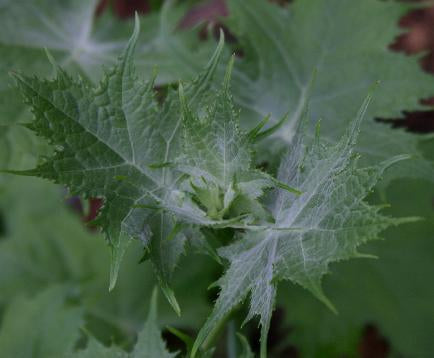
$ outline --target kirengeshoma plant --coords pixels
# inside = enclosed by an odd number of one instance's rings
[[[137,76],[134,63],[134,52],[139,34],[139,21],[136,16],[135,30],[125,49],[112,69],[106,70],[98,85],[94,86],[79,77],[72,77],[47,53],[55,71],[55,77],[49,80],[26,76],[16,71],[13,75],[26,103],[33,112],[34,120],[26,125],[39,136],[46,138],[55,150],[51,156],[42,158],[35,169],[20,171],[9,170],[10,173],[42,177],[66,186],[73,195],[103,198],[104,205],[96,221],[105,234],[112,253],[110,288],[115,286],[122,259],[132,239],[143,243],[144,259],[151,260],[163,293],[177,313],[182,313],[171,285],[172,275],[187,241],[224,265],[225,273],[216,284],[221,288],[214,308],[191,348],[190,356],[196,356],[232,310],[249,296],[248,321],[258,315],[261,327],[261,356],[266,357],[266,341],[279,280],[289,280],[304,287],[331,309],[335,310],[320,286],[331,262],[366,256],[358,251],[358,245],[378,238],[380,233],[389,226],[415,220],[411,218],[391,218],[380,213],[381,207],[370,205],[364,200],[389,166],[409,157],[405,155],[391,157],[373,166],[358,166],[359,156],[354,149],[364,115],[371,99],[369,94],[339,140],[333,144],[323,142],[318,121],[314,136],[308,135],[309,120],[308,96],[297,118],[284,117],[270,126],[267,116],[248,132],[240,128],[239,111],[232,98],[230,86],[234,57],[228,59],[222,83],[217,87],[215,78],[220,76],[224,38],[221,32],[219,44],[204,70],[192,81],[170,88],[161,104],[157,99],[153,80],[144,82]],[[257,168],[254,158],[255,152],[262,150],[260,142],[287,127],[291,118],[292,140],[280,157],[280,164],[275,173]],[[230,242],[216,250],[219,235],[223,231],[231,236]]]

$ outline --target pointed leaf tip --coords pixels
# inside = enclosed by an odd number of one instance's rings
[[[135,21],[133,35],[139,36],[138,35],[140,31],[140,21],[139,16],[137,11],[135,11]]]
[[[220,28],[219,31],[219,41],[218,46],[221,47],[219,46],[223,47],[225,40],[225,36],[224,32],[222,28]]]
[[[112,260],[112,262],[110,268],[110,273],[109,288],[109,292],[110,292],[115,288],[117,281],[120,265],[119,263]]]
[[[357,252],[354,257],[356,258],[369,259],[377,259],[380,258],[376,255],[365,253],[363,253]]]
[[[154,287],[151,295],[150,306],[148,316],[152,318],[156,317],[158,306],[158,291],[157,287]]]
[[[282,189],[294,194],[299,195],[303,194],[303,192],[288,185],[280,181],[276,180],[275,181],[276,186]]]
[[[178,303],[173,290],[167,285],[165,284],[161,284],[160,287],[169,303],[174,310],[177,315],[180,316],[181,316],[181,309]]]
[[[271,114],[268,114],[252,129],[247,133],[247,139],[248,137],[249,141],[254,142],[256,141],[257,137],[260,133],[261,129],[268,123],[271,117]]]
[[[224,87],[227,91],[229,88],[230,82],[233,68],[235,57],[236,56],[232,55],[229,61],[227,66],[225,75],[224,80]]]
[[[213,68],[219,61],[220,56],[223,49],[224,48],[225,38],[223,31],[220,28],[220,31],[219,40],[216,48],[209,62],[207,67],[209,67]],[[210,71],[213,72],[213,70]]]
[[[139,17],[137,12],[135,12],[135,19],[134,28],[130,38],[124,51],[124,56],[126,57],[133,52],[140,32],[140,22]]]
[[[109,287],[109,291],[111,291],[115,288],[120,268],[121,263],[124,255],[131,241],[128,237],[121,234],[118,242],[116,246],[113,245],[111,248],[111,255],[110,274]]]
[[[407,154],[403,154],[401,155],[397,155],[390,158],[380,163],[380,165],[383,169],[387,169],[388,168],[396,163],[401,162],[399,161],[407,160],[412,158],[412,156]]]
[[[312,292],[319,300],[325,304],[328,309],[329,309],[336,315],[339,313],[333,304],[327,297],[324,293],[321,287],[318,288],[312,291]]]
[[[44,51],[49,61],[56,73],[59,69],[60,67],[47,47],[44,47]]]
[[[17,175],[22,176],[38,176],[39,174],[39,173],[36,169],[24,170],[14,170],[4,169],[0,169],[0,173],[7,174]]]
[[[181,113],[187,110],[187,106],[185,98],[184,89],[182,84],[180,80],[179,82],[178,89],[178,93],[181,109]]]
[[[290,116],[289,115],[290,112],[288,111],[279,119],[277,123],[271,126],[267,129],[261,132],[258,132],[255,137],[255,140],[258,141],[270,136],[276,132],[278,130],[286,123]]]

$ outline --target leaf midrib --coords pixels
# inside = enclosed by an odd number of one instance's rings
[[[19,76],[18,78],[20,82],[26,86],[39,97],[49,104],[53,108],[61,113],[67,118],[74,123],[78,124],[82,129],[93,137],[97,139],[101,143],[102,143],[113,153],[117,155],[120,159],[124,161],[125,164],[130,166],[136,169],[147,178],[159,187],[160,187],[160,183],[146,173],[141,167],[125,158],[122,154],[118,153],[115,149],[111,148],[109,144],[87,128],[80,122],[76,120],[63,110],[59,108],[48,98],[44,96],[35,89],[31,84],[26,81],[23,77]]]

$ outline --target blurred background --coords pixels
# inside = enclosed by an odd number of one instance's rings
[[[124,262],[117,287],[111,294],[107,293],[109,252],[102,236],[89,223],[96,216],[102,200],[69,197],[64,190],[41,180],[1,175],[0,181],[0,314],[2,325],[0,329],[0,348],[12,351],[18,346],[28,344],[28,340],[48,344],[44,339],[35,335],[35,327],[43,327],[49,336],[68,322],[61,307],[66,304],[69,312],[77,317],[76,325],[82,327],[107,345],[114,343],[129,349],[134,342],[137,331],[143,323],[151,291],[156,283],[149,263],[138,264],[141,257],[140,245],[130,250]],[[431,284],[434,271],[434,236],[433,227],[434,189],[431,182],[417,179],[398,179],[386,188],[392,207],[388,212],[397,216],[420,216],[426,219],[421,224],[387,230],[384,242],[370,244],[367,252],[373,252],[381,258],[368,263],[356,262],[341,263],[333,267],[333,275],[325,281],[325,290],[339,309],[339,316],[334,316],[300,288],[282,284],[278,296],[277,308],[271,324],[269,350],[271,357],[360,357],[366,358],[401,357],[429,357],[434,351],[434,292]],[[162,327],[172,326],[194,336],[208,314],[217,295],[217,289],[206,288],[222,274],[222,268],[208,258],[190,253],[182,259],[174,279],[174,288],[184,313],[179,319],[164,300],[160,299],[159,320]],[[434,6],[428,2],[402,16],[399,22],[402,32],[390,45],[390,50],[419,57],[420,66],[428,73],[434,73]],[[205,41],[223,27],[229,42],[237,43],[237,39],[223,23],[229,12],[224,0],[198,1],[186,1],[175,28],[179,33],[194,27],[199,38]],[[36,162],[35,153],[46,153],[45,147],[26,133],[6,131],[7,124],[2,123],[2,146],[0,161],[3,165],[20,162],[21,167],[31,167]],[[118,20],[127,22],[135,12],[151,17],[159,13],[163,5],[161,0],[101,0],[95,10],[95,17],[115,16]],[[427,108],[416,111],[405,111],[397,118],[377,118],[392,127],[423,135],[434,133],[434,98],[420,98]],[[259,332],[254,321],[246,325],[243,331],[255,353],[259,350]],[[170,350],[184,350],[182,342],[165,328],[162,332]],[[233,334],[225,331],[217,348],[216,357],[226,357],[226,335]],[[47,317],[56,315],[53,326],[43,322]],[[76,333],[72,331],[64,334],[80,339],[85,333]],[[43,353],[32,355],[17,353],[16,357],[27,356],[44,357]],[[241,310],[234,319],[242,321],[245,312]],[[274,0],[280,6],[287,6],[290,1]],[[380,201],[378,192],[370,198],[373,202]],[[63,297],[54,303],[53,297]]]

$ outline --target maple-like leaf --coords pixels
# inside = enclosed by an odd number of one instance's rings
[[[197,159],[196,153],[185,144],[181,144],[181,123],[184,119],[186,132],[192,123],[185,115],[188,107],[195,113],[208,105],[208,90],[223,47],[223,34],[215,52],[204,72],[182,90],[182,116],[179,97],[175,90],[170,90],[163,104],[159,105],[154,97],[153,80],[143,84],[137,77],[133,61],[133,55],[139,33],[139,23],[136,17],[136,27],[127,47],[114,68],[106,72],[98,87],[94,88],[81,79],[74,80],[50,58],[56,69],[56,77],[52,80],[42,80],[15,73],[18,85],[27,103],[31,106],[36,119],[27,126],[39,135],[48,139],[56,148],[55,154],[44,161],[34,169],[15,173],[43,177],[68,186],[71,193],[104,198],[104,207],[97,221],[103,227],[112,249],[111,289],[115,284],[121,259],[132,237],[139,239],[143,242],[154,265],[163,290],[176,311],[180,310],[170,286],[171,275],[183,250],[185,239],[182,223],[224,227],[241,222],[242,215],[227,219],[199,206],[186,187],[194,180],[195,173],[186,174],[185,166],[181,169],[180,162],[191,163]],[[241,196],[251,201],[237,206],[246,210],[273,181],[270,176],[254,170],[247,171],[250,161],[244,157],[249,153],[248,139],[253,136],[237,134],[222,150],[229,153],[221,158],[223,165],[216,170],[222,170],[224,181],[208,184],[223,188],[223,209],[228,209],[230,204]],[[206,208],[212,189],[200,188],[191,184],[196,189],[196,196]],[[239,159],[236,167],[228,161],[231,148],[237,148],[237,152],[231,154],[231,160],[244,150],[245,156]],[[224,97],[219,96],[215,106],[230,106],[225,84]],[[251,185],[255,190],[244,188]],[[220,191],[216,194],[220,201]]]
[[[220,255],[228,260],[230,265],[223,277],[218,282],[221,289],[218,299],[211,315],[198,335],[193,351],[199,347],[222,319],[250,293],[250,308],[247,320],[259,315],[262,328],[261,341],[261,356],[266,356],[266,339],[276,294],[276,283],[280,280],[289,280],[300,285],[310,291],[334,311],[333,307],[322,291],[321,280],[331,262],[364,256],[357,251],[358,245],[378,238],[379,233],[389,226],[412,220],[412,218],[395,219],[379,214],[380,207],[370,206],[363,200],[380,178],[384,170],[392,164],[407,157],[400,156],[387,160],[376,166],[358,169],[358,157],[353,152],[362,119],[370,100],[369,95],[344,135],[336,145],[325,145],[320,141],[318,131],[312,143],[308,143],[300,126],[288,153],[281,163],[278,173],[278,179],[287,185],[299,188],[303,193],[298,196],[281,189],[276,190],[269,203],[269,209],[273,216],[275,223],[241,235],[240,239],[232,244],[219,250]]]
[[[355,2],[343,0],[297,0],[284,7],[261,0],[228,0],[230,16],[227,24],[240,42],[243,55],[235,66],[233,82],[234,99],[243,109],[242,124],[247,127],[254,126],[257,120],[271,112],[271,124],[288,112],[288,121],[266,141],[259,152],[261,160],[268,161],[293,141],[298,120],[306,103],[309,102],[311,115],[314,121],[322,119],[322,137],[330,143],[336,143],[347,126],[353,110],[361,103],[370,85],[379,79],[381,83],[369,108],[356,150],[362,154],[361,163],[371,165],[399,154],[410,154],[412,158],[389,171],[385,178],[416,177],[433,180],[434,163],[421,148],[422,137],[376,122],[374,118],[400,118],[402,110],[415,110],[423,108],[419,101],[434,94],[434,79],[421,70],[416,57],[410,57],[391,52],[387,47],[401,31],[397,26],[399,18],[411,8],[410,4],[401,2],[370,0]],[[313,88],[308,90],[313,71],[317,73]]]
[[[193,220],[205,220],[205,213],[191,205],[180,203],[171,187],[180,179],[164,164],[173,160],[178,154],[179,140],[177,134],[181,119],[177,110],[177,103],[170,99],[178,97],[169,93],[168,99],[160,109],[154,97],[152,80],[143,85],[137,78],[133,64],[133,53],[139,33],[138,19],[134,33],[117,66],[106,74],[98,87],[94,89],[82,80],[75,81],[56,65],[57,77],[51,81],[45,81],[16,74],[18,84],[26,99],[31,105],[36,118],[28,127],[58,146],[57,154],[33,170],[27,171],[26,175],[38,175],[67,185],[72,192],[94,197],[101,196],[105,198],[105,206],[99,219],[103,224],[113,251],[111,288],[115,282],[121,258],[131,235],[140,238],[146,245],[163,249],[161,244],[155,245],[149,241],[163,240],[176,224],[171,216],[163,212],[149,225],[146,219],[146,207],[158,197],[158,204],[165,203]],[[153,250],[154,262],[162,282],[166,282],[168,274],[182,251],[183,237],[180,233],[173,238],[163,255]],[[221,41],[206,71],[192,84],[185,89],[188,95],[198,99],[210,80],[222,47]],[[151,228],[162,228],[151,235]],[[162,258],[170,258],[173,262],[165,262]]]

